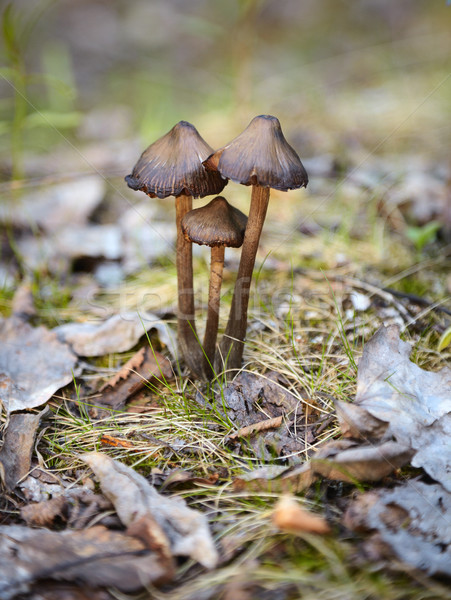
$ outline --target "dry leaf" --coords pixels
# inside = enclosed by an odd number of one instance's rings
[[[347,448],[344,441],[326,443],[312,458],[310,462],[312,474],[320,475],[329,479],[351,482],[360,481],[379,481],[397,469],[407,464],[413,453],[410,448],[393,441],[389,441],[376,445],[359,445],[349,442]],[[289,475],[284,479],[290,479]]]
[[[29,526],[40,527],[49,527],[53,525],[56,520],[67,521],[67,516],[68,501],[66,497],[61,495],[43,502],[35,503],[31,503],[22,507],[21,510],[21,517]]]
[[[277,428],[281,426],[283,422],[283,416],[273,418],[264,420],[245,427],[240,428],[238,431],[230,435],[228,439],[233,440],[237,439],[240,437],[245,437],[253,435],[259,432],[266,431],[270,429]]]
[[[451,575],[451,522],[449,516],[451,512],[451,494],[444,490],[441,485],[428,485],[418,481],[410,480],[401,485],[390,490],[373,491],[362,495],[350,505],[345,516],[344,523],[347,527],[359,531],[371,531],[374,535],[365,544],[366,549],[371,551],[372,555],[381,558],[390,558],[381,554],[388,546],[400,560],[412,566],[426,571],[431,575]]]
[[[431,372],[420,368],[409,360],[411,346],[399,338],[399,330],[395,325],[387,328],[382,327],[365,346],[358,368],[356,403],[350,404],[337,401],[337,415],[344,430],[354,436],[376,438],[382,441],[394,438],[402,446],[412,448],[415,452],[410,464],[416,467],[423,467],[428,474],[443,485],[447,490],[451,492],[451,453],[449,445],[451,434],[451,370],[448,366],[437,372]]]
[[[94,418],[101,418],[111,415],[111,411],[118,411],[123,409],[128,398],[129,398],[144,387],[148,381],[157,380],[167,381],[173,378],[173,372],[171,364],[166,357],[147,346],[142,348],[128,361],[124,364],[117,374],[100,388],[99,392],[100,396],[93,399],[94,406],[90,411],[90,415]]]
[[[234,484],[235,489],[271,490],[273,492],[287,491],[298,493],[308,488],[321,476],[329,479],[353,483],[357,481],[379,481],[401,466],[407,464],[413,453],[411,449],[395,442],[390,441],[370,446],[363,446],[349,440],[338,440],[324,444],[312,458],[295,468],[287,467],[265,467],[246,473],[235,479]]]
[[[7,489],[13,490],[21,479],[25,477],[30,470],[33,447],[37,429],[40,420],[46,409],[38,414],[28,413],[11,414],[4,438],[4,442],[0,454],[0,459],[2,475]]]
[[[24,227],[36,224],[46,231],[51,232],[67,226],[68,222],[72,225],[81,225],[85,223],[90,215],[100,203],[105,193],[105,180],[99,176],[73,178],[70,182],[46,187],[38,191],[26,195],[14,196],[14,203],[0,203],[0,221]]]
[[[310,429],[305,427],[302,401],[287,389],[284,377],[279,373],[272,371],[263,375],[256,373],[243,371],[230,383],[223,389],[221,398],[217,402],[216,409],[227,413],[227,418],[240,428],[243,434],[233,434],[229,437],[230,441],[240,442],[241,435],[248,435],[250,431],[260,433],[250,437],[247,443],[251,445],[261,460],[270,460],[274,455],[285,456],[290,463],[298,462],[297,454],[307,439],[310,444],[313,440]],[[280,425],[276,427],[279,419]]]
[[[105,321],[95,321],[80,323],[69,323],[58,327],[54,330],[61,340],[71,345],[76,353],[81,356],[102,356],[106,354],[130,350],[146,332],[154,328],[158,330],[161,341],[167,345],[171,352],[175,351],[175,342],[165,323],[155,315],[150,313],[125,312],[113,316]]]
[[[56,232],[52,239],[52,253],[72,260],[83,257],[98,258],[104,258],[110,260],[119,260],[122,256],[122,252],[121,233],[118,225],[112,224],[96,225],[88,224],[90,225],[78,226],[70,225]]]
[[[149,584],[160,585],[169,581],[173,576],[172,566],[159,554],[150,552],[141,541],[122,532],[108,530],[102,526],[95,526],[83,531],[75,531],[67,530],[58,532],[14,525],[0,527],[0,599],[8,600],[19,594],[28,592],[31,584],[40,579],[51,579],[82,582],[94,586],[114,586],[125,592],[134,592]]]
[[[172,554],[176,555],[189,556],[208,568],[212,568],[217,564],[218,556],[209,530],[207,518],[201,513],[188,508],[184,500],[180,498],[160,495],[148,481],[129,467],[100,453],[92,452],[81,457],[91,468],[100,481],[102,491],[112,502],[120,519],[128,527],[138,519],[148,516],[156,520],[170,541]]]
[[[275,505],[272,515],[272,524],[280,530],[295,533],[310,533],[325,534],[330,533],[330,528],[324,518],[318,515],[312,513],[303,508],[292,496],[284,496]]]
[[[0,320],[0,337],[2,341],[0,348],[0,399],[8,413],[36,407],[46,402],[60,388],[70,383],[74,377],[80,371],[76,367],[77,358],[67,345],[58,340],[56,334],[43,326],[35,328],[15,317]]]

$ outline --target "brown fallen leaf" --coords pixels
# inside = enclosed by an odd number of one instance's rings
[[[29,526],[38,527],[51,527],[57,519],[58,519],[64,522],[67,521],[68,515],[68,499],[62,495],[39,503],[33,503],[26,505],[21,508],[21,517]]]
[[[165,381],[172,379],[174,375],[170,361],[161,354],[147,346],[140,349],[130,360],[125,363],[116,375],[102,386],[99,391],[100,397],[96,397],[93,401],[95,405],[89,411],[92,418],[103,418],[111,415],[111,411],[119,411],[123,409],[127,400],[146,385],[147,382],[161,380]]]
[[[131,468],[101,453],[93,452],[81,456],[82,460],[90,466],[99,480],[103,492],[111,501],[115,507],[117,513],[124,525],[129,526],[140,518],[148,516],[157,522],[170,541],[172,555],[189,556],[208,568],[212,568],[217,564],[218,556],[208,525],[205,515],[188,507],[183,499],[176,497],[161,496],[148,481]]]
[[[113,524],[117,527],[118,518],[111,517],[112,507],[110,501],[100,494],[95,494],[84,486],[75,486],[63,490],[52,498],[30,503],[21,508],[21,516],[28,525],[34,527],[46,527],[50,528],[56,523],[67,523],[67,527],[73,530],[85,528],[90,520],[96,517],[97,524],[108,525],[107,521],[111,522],[117,521]],[[105,518],[100,514],[105,512]],[[49,495],[52,490],[48,490]]]
[[[6,429],[3,446],[0,452],[0,466],[2,467],[0,471],[7,489],[13,490],[21,479],[25,477],[30,470],[32,454],[36,433],[40,420],[46,409],[37,414],[29,413],[22,413],[12,414]]]
[[[291,496],[284,496],[275,505],[272,515],[272,522],[275,527],[283,531],[287,531],[293,533],[306,533],[327,534],[331,531],[329,526],[323,517],[312,513],[301,507],[299,503]]]
[[[127,534],[135,537],[141,540],[149,550],[156,552],[164,558],[169,570],[173,569],[171,577],[175,576],[175,564],[172,553],[169,540],[157,521],[148,514],[132,522],[132,523],[127,529]]]
[[[9,600],[21,593],[26,593],[34,582],[43,579],[51,579],[80,582],[95,586],[114,586],[124,592],[135,592],[149,584],[160,585],[169,581],[173,574],[172,567],[162,555],[149,551],[141,541],[123,532],[111,531],[100,525],[81,531],[50,531],[46,529],[34,529],[16,525],[0,527],[0,599]]]
[[[8,413],[33,408],[41,405],[51,398],[55,391],[71,382],[74,375],[78,374],[79,370],[76,366],[77,358],[67,345],[58,340],[56,334],[43,326],[34,328],[17,317],[12,317],[8,319],[0,319],[0,338],[2,342],[0,346],[0,400]]]

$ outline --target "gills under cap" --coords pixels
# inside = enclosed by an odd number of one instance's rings
[[[247,217],[241,211],[229,204],[224,197],[218,196],[203,207],[188,212],[183,218],[181,224],[182,230],[187,240],[201,245],[214,246],[239,247],[242,245],[247,222]]]
[[[162,198],[184,194],[197,198],[220,193],[228,182],[218,172],[207,171],[201,163],[214,151],[202,138],[195,127],[186,121],[180,121],[170,131],[148,147],[143,153],[133,169],[132,173],[124,178],[128,186],[133,189],[145,192],[148,196]]]
[[[254,118],[243,132],[228,144],[209,156],[204,163],[205,167],[213,172],[217,171],[224,177],[245,185],[257,185],[284,191],[308,186],[308,175],[295,150],[289,145],[284,136],[278,118],[268,115],[261,115]]]

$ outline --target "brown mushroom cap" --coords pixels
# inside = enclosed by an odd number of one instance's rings
[[[229,204],[224,197],[218,196],[203,207],[188,212],[183,218],[181,224],[182,230],[187,240],[202,245],[213,246],[239,247],[242,245],[247,222],[247,217],[241,211]]]
[[[224,176],[236,182],[246,185],[257,185],[284,191],[301,187],[306,187],[308,182],[308,175],[295,150],[289,145],[284,136],[278,118],[268,115],[261,115],[254,118],[243,132],[231,142],[208,157],[204,164],[207,169],[220,172]]]
[[[217,172],[207,171],[201,163],[214,151],[203,139],[194,126],[185,121],[180,121],[165,135],[149,146],[143,153],[133,169],[132,173],[124,178],[128,186],[133,189],[142,191],[151,197],[165,198],[169,196],[177,196],[184,194],[195,198],[220,193],[228,182]]]

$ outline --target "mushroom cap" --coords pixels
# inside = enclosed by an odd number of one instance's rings
[[[189,195],[195,198],[220,193],[228,182],[218,172],[206,171],[202,163],[214,150],[205,142],[193,125],[185,121],[180,121],[170,131],[148,147],[143,153],[133,169],[132,173],[124,178],[128,186],[133,189],[142,191],[151,197],[165,198],[169,196]]]
[[[224,197],[218,196],[203,207],[195,209],[187,213],[183,218],[181,222],[182,230],[187,240],[201,245],[216,246],[239,247],[242,245],[247,222],[247,217],[241,211],[229,204]]]
[[[261,115],[254,118],[243,132],[228,144],[211,155],[204,163],[206,168],[213,171],[218,171],[224,176],[236,182],[246,185],[258,185],[262,187],[268,187],[283,191],[307,186],[308,180],[308,175],[295,150],[289,145],[284,136],[278,118],[268,115]]]

